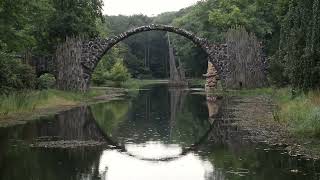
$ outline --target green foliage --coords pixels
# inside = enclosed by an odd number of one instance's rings
[[[100,86],[104,84],[105,84],[105,83],[107,79],[107,72],[105,72],[99,69],[100,70],[95,70],[94,74],[92,76],[92,81],[94,85],[96,85]]]
[[[158,15],[159,16],[154,17],[153,22],[153,23],[160,24],[171,24],[175,17],[176,19],[177,15],[177,12],[167,12],[163,13]]]
[[[306,94],[301,94],[293,99],[291,95],[290,89],[280,89],[274,94],[274,98],[279,108],[275,113],[275,117],[280,121],[286,124],[289,128],[290,132],[296,135],[303,136],[320,137],[320,91],[313,91]]]
[[[13,112],[17,113],[29,111],[33,111],[35,108],[37,104],[37,101],[40,99],[46,98],[43,93],[38,94],[27,92],[21,92],[17,93],[12,93],[8,95],[1,95],[0,98],[1,99],[0,104],[0,116],[4,116],[8,115]]]
[[[271,54],[277,49],[278,39],[278,32],[279,30],[275,13],[276,1],[270,0],[231,0],[233,1],[225,0],[208,0],[204,1],[200,1],[195,5],[177,12],[175,17],[172,22],[173,25],[184,28],[196,33],[198,35],[206,38],[212,42],[223,43],[225,42],[225,33],[230,28],[240,25],[245,27],[247,31],[255,33],[265,45],[265,49],[267,53]],[[193,77],[201,77],[207,66],[206,61],[206,54],[200,48],[195,48],[194,44],[187,40],[178,36],[173,36],[174,38],[173,43],[179,57],[186,67],[187,75]]]
[[[146,32],[132,36],[120,43],[120,47],[125,47],[125,53],[117,57],[124,59],[124,63],[128,69],[133,78],[138,78],[148,76],[156,77],[161,78],[167,77],[167,62],[168,50],[165,32],[151,32]],[[125,16],[105,16],[105,26],[111,30],[111,34],[116,35],[123,32],[135,27],[146,25],[152,23],[153,18],[141,15]],[[110,57],[113,55],[107,55]]]
[[[32,54],[41,56],[54,53],[56,47],[60,42],[64,41],[67,36],[80,36],[93,37],[102,31],[108,31],[101,26],[102,10],[102,0],[51,0],[0,0],[0,49],[1,53],[0,72],[1,80],[0,91],[6,93],[12,90],[29,89],[34,88],[35,82],[35,77],[32,69],[28,66],[22,64],[17,60],[11,57],[18,55],[22,55],[27,51],[31,51]]]
[[[46,73],[42,75],[38,78],[37,87],[39,89],[47,89],[54,88],[56,81],[56,80],[54,76],[54,75],[47,73]]]
[[[122,87],[130,90],[135,90],[140,89],[149,85],[163,84],[167,84],[168,82],[168,80],[152,79],[142,79],[144,80],[138,79],[131,79],[121,84]]]
[[[92,81],[94,84],[99,86],[105,84],[107,80],[112,80],[114,79],[110,78],[110,72],[117,62],[120,61],[122,62],[123,56],[124,58],[128,47],[123,44],[119,44],[111,49],[106,56],[103,57],[96,68],[92,77]]]
[[[130,74],[128,73],[128,69],[126,68],[122,62],[123,61],[119,61],[115,63],[110,72],[108,76],[108,80],[109,79],[116,82],[124,82],[128,80],[130,78]]]
[[[119,127],[120,123],[126,120],[126,116],[128,113],[131,105],[129,101],[112,101],[112,102],[96,104],[92,105],[90,108],[95,120],[96,120],[99,125],[104,132],[109,135],[112,135],[113,131],[114,131]]]
[[[96,68],[92,76],[92,80],[93,84],[97,85],[99,86],[104,84],[107,78],[107,74],[110,69],[111,68],[109,64],[110,62],[110,60],[106,61],[108,60],[102,59],[101,61]]]
[[[24,64],[21,63],[21,61],[14,58],[11,55],[0,51],[0,83],[1,81],[0,88],[0,94],[6,94],[14,90],[27,89],[31,89],[35,87],[36,77],[34,70],[28,65]]]
[[[92,98],[105,93],[105,91],[97,90],[92,90],[87,93],[66,92],[62,91],[49,89],[50,90],[34,91],[28,91],[14,92],[7,95],[0,95],[0,118],[3,117],[13,115],[19,113],[29,113],[34,111],[40,108],[53,107],[57,107],[63,105],[74,105],[77,103],[92,99]]]
[[[67,0],[69,1],[61,0],[52,0],[52,4],[55,10],[53,14],[50,18],[48,26],[49,28],[49,36],[52,42],[55,43],[59,42],[64,41],[67,36],[85,36],[92,37],[98,35],[97,24],[97,19],[102,17],[102,8],[103,4],[102,0],[87,0],[83,1],[75,0]]]
[[[288,85],[289,85],[289,80],[287,75],[285,71],[285,67],[284,64],[279,61],[277,57],[278,57],[278,53],[277,53],[271,57],[269,61],[269,80],[271,83],[272,84],[277,86],[278,87],[282,87]]]
[[[131,76],[126,67],[123,63],[123,60],[121,59],[115,59],[115,61],[111,66],[110,61],[102,60],[104,61],[100,62],[93,75],[92,80],[95,85],[104,85],[109,80],[113,81],[119,84],[120,83],[127,81]]]
[[[320,11],[319,0],[304,1],[290,0],[288,4],[288,11],[283,15],[279,17],[281,21],[281,36],[279,50],[276,59],[281,66],[284,67],[285,72],[294,89],[300,89],[307,91],[311,89],[315,89],[320,87],[320,19]]]
[[[211,1],[199,1],[196,5],[184,10],[182,10],[176,14],[176,16],[173,20],[172,25],[183,28],[191,31],[202,37],[204,37],[213,42],[221,42],[223,38],[217,27],[210,25],[208,13],[213,7]],[[199,48],[198,48],[189,40],[177,35],[174,35],[172,41],[178,57],[185,66],[187,76],[190,77],[197,78],[202,77],[202,74],[206,71],[207,65],[206,61],[207,57],[206,53]]]
[[[100,0],[85,0],[81,1],[77,0],[70,0],[66,1],[62,0],[2,0],[0,3],[0,31],[2,32],[0,35],[0,39],[7,44],[9,50],[21,53],[29,49],[38,54],[48,53],[52,53],[59,42],[64,41],[66,36],[85,36],[92,37],[98,35],[98,30],[99,24],[96,20],[102,17],[102,10],[103,2]]]
[[[35,47],[39,41],[46,37],[46,24],[48,21],[48,16],[50,16],[53,10],[51,5],[50,0],[2,0],[0,3],[0,33],[0,39],[7,44],[9,51],[24,51],[25,49]]]
[[[231,1],[227,0],[220,0],[215,3],[215,7],[209,12],[209,22],[215,26],[220,27],[220,29],[224,30],[231,27],[239,25],[246,27],[246,29],[254,33],[260,37],[264,37],[264,36],[273,32],[274,22],[273,10],[275,6],[275,1],[271,0],[235,0]]]
[[[276,104],[277,108],[275,108],[273,114],[275,122],[276,121],[283,124],[283,126],[286,126],[291,134],[299,136],[314,137],[320,137],[320,91],[311,91],[307,93],[302,93],[297,95],[293,98],[292,92],[292,88],[258,88],[260,89],[246,90],[241,90],[222,92],[221,94],[225,96],[250,97],[255,96],[259,96],[264,95],[272,98],[273,102]],[[217,94],[217,92],[214,93]]]

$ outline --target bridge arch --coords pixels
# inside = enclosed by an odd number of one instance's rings
[[[223,82],[226,76],[226,71],[228,68],[224,67],[227,65],[225,60],[227,59],[227,45],[223,44],[211,44],[208,40],[199,37],[195,34],[183,29],[171,26],[166,25],[154,24],[145,26],[137,27],[107,39],[97,38],[92,40],[86,41],[81,41],[81,49],[77,52],[82,54],[78,65],[80,65],[82,69],[75,70],[79,74],[78,78],[73,75],[67,75],[63,74],[58,77],[58,88],[65,90],[76,90],[85,91],[89,89],[92,74],[100,61],[105,54],[114,46],[125,39],[129,38],[129,37],[143,32],[154,31],[162,31],[171,32],[182,36],[192,41],[196,45],[202,49],[208,55],[208,59],[213,65],[217,71],[221,79]],[[64,77],[69,77],[70,80],[64,79]],[[66,67],[67,63],[61,63]],[[71,64],[75,65],[73,60]],[[67,67],[62,70],[66,71]],[[77,57],[73,55],[73,59]],[[68,81],[73,81],[73,85],[71,82]],[[59,81],[60,78],[63,81]],[[59,58],[56,59],[59,61]],[[75,72],[74,70],[71,72]]]
[[[161,162],[159,161],[165,162],[172,161],[180,158],[190,153],[190,152],[194,152],[198,150],[208,139],[210,135],[215,127],[213,123],[198,140],[189,146],[185,147],[182,147],[182,149],[180,153],[174,156],[167,157],[163,158],[149,158],[141,157],[137,155],[135,155],[129,152],[125,146],[114,140],[105,132],[103,131],[97,121],[93,119],[93,120],[84,124],[83,129],[85,129],[91,126],[95,128],[104,141],[106,141],[111,148],[117,150],[122,153],[140,160],[153,162]]]

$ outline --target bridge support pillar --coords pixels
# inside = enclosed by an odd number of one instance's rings
[[[81,62],[82,50],[82,44],[81,40],[74,38],[67,38],[66,42],[58,47],[56,52],[57,72],[58,72],[57,77],[57,88],[61,90],[70,91],[75,91],[86,92],[89,88],[90,76],[85,73]]]
[[[218,74],[217,71],[213,65],[209,60],[208,62],[208,66],[207,73],[202,76],[206,77],[206,81],[205,88],[206,92],[210,92],[211,91],[217,87],[218,77],[217,79]]]

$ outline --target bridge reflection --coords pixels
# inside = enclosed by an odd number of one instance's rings
[[[201,134],[195,137],[193,133],[185,133],[185,139],[194,139],[194,142],[182,142],[180,153],[173,156],[161,158],[150,158],[140,157],[128,152],[126,145],[134,143],[142,144],[150,140],[148,136],[144,135],[144,141],[131,139],[132,134],[143,133],[140,129],[136,129],[134,125],[131,130],[127,131],[126,135],[129,139],[129,143],[126,139],[117,137],[118,131],[124,132],[120,129],[128,129],[128,123],[126,119],[131,119],[133,114],[128,107],[128,102],[121,102],[116,112],[118,115],[120,107],[125,107],[124,114],[120,116],[120,124],[112,130],[105,128],[105,124],[101,123],[101,118],[105,120],[105,116],[100,117],[97,113],[103,113],[93,107],[83,107],[68,111],[56,116],[56,121],[49,124],[42,124],[38,129],[38,137],[55,137],[53,141],[65,141],[69,140],[107,142],[103,145],[107,145],[109,149],[116,149],[120,152],[124,153],[129,156],[142,160],[149,161],[171,161],[186,155],[192,152],[197,152],[201,146],[213,141],[218,144],[229,144],[230,142],[241,141],[237,127],[233,126],[232,118],[224,112],[222,106],[227,106],[227,102],[223,99],[213,96],[207,97],[206,103],[207,109],[207,123],[203,122],[203,126],[198,130],[201,130]],[[170,113],[168,122],[165,126],[165,129],[168,129],[168,139],[164,141],[164,143],[175,144],[176,143],[177,134],[182,133],[180,126],[184,126],[180,121],[184,122],[187,118],[183,112],[183,106],[186,106],[186,94],[189,92],[184,89],[170,89],[169,91],[168,98],[170,99],[169,108]],[[141,108],[146,110],[140,116],[148,121],[155,112],[150,112],[151,110],[150,104],[146,99],[145,103],[146,107]],[[106,104],[107,109],[103,109],[108,113],[108,118],[116,118],[110,115],[113,111],[107,108],[111,107]],[[150,100],[150,95],[144,95],[144,97]],[[60,143],[56,143],[57,147],[59,147]],[[42,138],[40,142],[47,139]],[[180,135],[177,139],[181,140]],[[167,135],[162,137],[166,139]],[[155,139],[151,137],[155,141],[160,141]],[[195,123],[192,119],[191,123]],[[98,104],[96,107],[100,108]]]

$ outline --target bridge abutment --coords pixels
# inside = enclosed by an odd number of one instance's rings
[[[66,42],[58,47],[56,52],[57,74],[57,88],[61,90],[70,91],[76,91],[85,92],[89,89],[90,83],[91,74],[86,72],[82,65],[82,54],[83,50],[82,45],[82,40],[75,38],[67,38]]]

